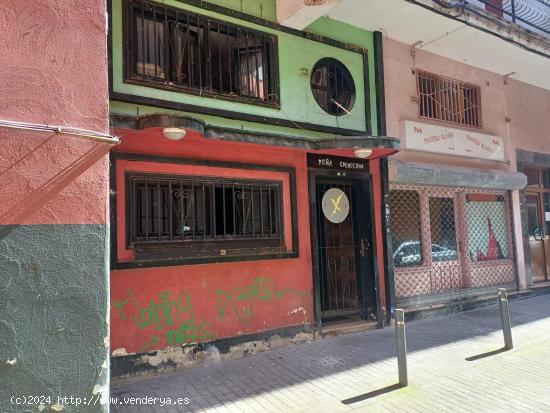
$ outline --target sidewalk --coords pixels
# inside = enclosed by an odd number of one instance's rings
[[[510,302],[510,308],[515,349],[472,361],[466,358],[499,349],[503,344],[498,305],[431,320],[416,321],[407,324],[409,387],[384,393],[376,397],[346,405],[341,401],[395,384],[397,380],[394,328],[390,328],[325,339],[306,344],[295,345],[222,363],[213,362],[207,366],[144,380],[135,380],[113,384],[111,396],[121,402],[130,397],[189,398],[189,405],[167,406],[158,399],[154,405],[140,405],[124,406],[111,404],[111,412],[176,412],[191,411],[236,412],[342,412],[354,410],[364,412],[550,412],[550,295]]]

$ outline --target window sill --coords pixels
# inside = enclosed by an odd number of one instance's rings
[[[124,81],[124,83],[148,87],[175,92],[184,93],[219,100],[223,100],[258,106],[271,108],[279,110],[281,105],[277,102],[263,102],[257,99],[244,97],[236,95],[235,96],[220,94],[206,90],[201,90],[173,84],[169,82],[162,82],[148,79],[137,76],[129,76]]]
[[[228,262],[259,261],[265,260],[288,259],[299,258],[298,252],[281,252],[277,253],[269,252],[271,253],[259,254],[233,255],[202,257],[192,257],[148,258],[148,259],[138,256],[134,261],[114,263],[112,269],[116,270],[140,268],[145,268],[171,266],[193,265],[202,264],[210,264]]]

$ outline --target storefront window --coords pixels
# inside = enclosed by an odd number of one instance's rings
[[[529,169],[525,168],[523,172],[527,177],[527,185],[532,186],[539,186],[539,171],[534,169]]]
[[[430,224],[432,244],[431,248],[432,252],[432,261],[440,262],[441,261],[452,261],[458,259],[456,244],[456,232],[455,221],[454,202],[453,198],[441,197],[431,197],[429,201]]]
[[[390,214],[393,244],[394,267],[409,267],[421,265],[423,261],[421,239],[420,210],[420,199],[418,191],[408,190],[390,190]]]
[[[468,194],[466,199],[467,203],[467,225],[469,244],[469,254],[472,262],[483,261],[487,261],[508,258],[508,246],[506,213],[506,209],[503,196],[499,195],[485,194]]]

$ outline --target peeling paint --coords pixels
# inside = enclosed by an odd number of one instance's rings
[[[39,406],[37,407],[39,412],[41,412],[45,410],[46,408],[47,407],[43,404],[39,404],[41,405],[37,405]]]
[[[116,357],[119,356],[123,356],[131,354],[132,353],[127,352],[126,348],[118,348],[114,350],[113,349],[112,356]]]
[[[240,358],[268,350],[277,348],[296,343],[309,343],[315,338],[312,333],[300,332],[291,337],[282,337],[278,335],[274,335],[265,340],[257,340],[245,342],[238,345],[232,346],[223,353],[214,345],[209,345],[205,348],[198,345],[193,345],[189,344],[178,347],[170,347],[150,353],[144,354],[138,357],[130,356],[129,361],[133,366],[132,373],[122,373],[115,371],[111,371],[117,379],[120,379],[138,375],[147,375],[153,373],[159,373],[177,370],[182,370],[195,367],[201,365],[205,366],[217,364],[223,361]],[[117,364],[116,359],[112,363]]]
[[[6,365],[14,366],[17,362],[17,359],[15,358],[11,359],[9,359],[6,361]]]
[[[288,312],[287,314],[290,315],[295,314],[299,312],[302,312],[306,317],[306,309],[305,311],[304,307],[299,307],[295,309]]]
[[[51,410],[57,411],[58,412],[64,410],[65,407],[61,404],[55,404],[51,406]]]
[[[105,390],[106,389],[102,386],[98,384],[95,384],[93,388],[92,393],[93,395],[102,394]]]

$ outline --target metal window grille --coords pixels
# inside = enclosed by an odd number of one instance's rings
[[[514,283],[516,275],[513,253],[511,214],[507,192],[458,188],[400,185],[392,185],[390,191],[390,214],[393,248],[393,257],[395,272],[395,291],[398,298],[403,298],[509,284]]]
[[[264,181],[217,179],[202,177],[189,177],[145,175],[128,175],[129,190],[128,205],[130,221],[130,239],[132,243],[183,243],[197,241],[221,241],[238,240],[275,241],[268,245],[279,245],[282,241],[282,229],[280,183]]]
[[[421,71],[417,71],[417,83],[419,110],[419,116],[423,118],[434,119],[457,124],[475,127],[481,127],[481,108],[480,87],[460,81],[436,75]]]
[[[127,55],[127,76],[129,80],[145,82],[156,86],[181,89],[194,93],[239,98],[260,103],[278,104],[278,91],[275,58],[276,40],[274,36],[247,28],[208,18],[192,13],[145,0],[128,0],[127,37],[129,48]]]
[[[488,12],[526,28],[532,31],[546,36],[550,36],[550,0],[462,0],[462,2],[478,7],[482,7]]]

